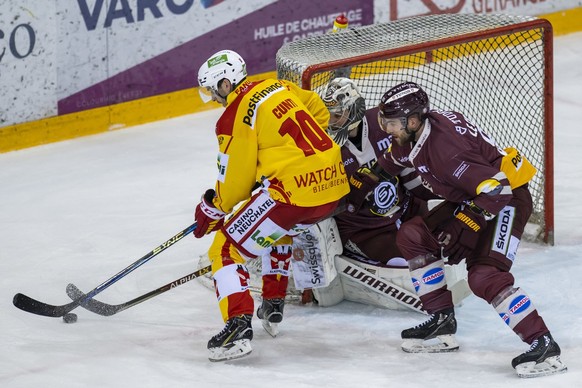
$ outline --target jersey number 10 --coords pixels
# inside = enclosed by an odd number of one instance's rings
[[[322,152],[331,148],[334,142],[306,111],[301,110],[296,112],[295,113],[295,121],[291,118],[287,118],[283,123],[279,130],[280,136],[290,135],[296,144],[304,153],[306,157],[315,154],[317,150]]]

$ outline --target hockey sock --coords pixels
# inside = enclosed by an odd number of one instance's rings
[[[526,343],[530,343],[536,338],[549,331],[530,299],[528,295],[519,288],[508,287],[499,294],[491,303],[499,315],[510,328]]]
[[[292,254],[292,246],[289,244],[282,244],[273,246],[270,254],[262,256],[262,278],[263,282],[262,293],[263,299],[285,298],[289,279],[289,267]]]
[[[453,307],[452,296],[447,286],[444,269],[444,260],[438,259],[432,255],[419,256],[408,261],[411,276],[414,287],[423,304],[424,309],[428,312],[431,313],[447,308]]]

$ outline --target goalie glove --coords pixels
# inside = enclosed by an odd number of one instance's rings
[[[196,238],[199,238],[205,235],[221,228],[224,223],[224,218],[226,214],[213,206],[213,200],[216,194],[213,189],[208,189],[201,199],[201,201],[196,208],[195,213],[195,218],[197,225],[193,233]]]
[[[474,205],[461,205],[454,211],[454,217],[444,224],[437,236],[437,239],[443,248],[443,255],[448,257],[448,264],[454,264],[459,263],[462,259],[467,257],[476,247],[481,233],[486,227],[490,214]]]
[[[347,211],[351,213],[357,213],[364,205],[373,214],[379,216],[388,216],[396,212],[399,208],[398,178],[388,174],[379,166],[375,163],[371,168],[361,167],[349,178],[350,188],[350,192],[347,197]]]

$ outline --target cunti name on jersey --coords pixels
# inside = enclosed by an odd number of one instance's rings
[[[261,104],[263,102],[270,96],[275,93],[284,90],[283,85],[279,82],[275,82],[265,88],[260,90],[256,92],[251,96],[250,96],[246,114],[243,118],[243,122],[252,128],[254,127],[256,111]]]
[[[291,109],[299,106],[290,98],[288,98],[276,106],[272,111],[272,112],[276,118],[280,119],[281,118]]]

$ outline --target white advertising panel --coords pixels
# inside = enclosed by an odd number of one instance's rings
[[[394,20],[414,16],[430,14],[449,13],[503,14],[539,15],[582,6],[582,0],[388,0],[389,6],[388,20]]]
[[[57,115],[57,99],[56,90],[57,86],[56,27],[56,14],[54,2],[34,0],[3,1],[0,6],[0,127],[22,122],[34,120]]]
[[[581,0],[288,0],[57,0],[4,0],[0,5],[0,127],[166,93],[196,86],[197,69],[205,58],[221,49],[239,50],[243,53],[251,75],[273,70],[276,50],[286,41],[329,32],[334,19],[340,12],[352,16],[351,25],[356,26],[420,15],[439,13],[499,13],[539,15],[582,6]]]

